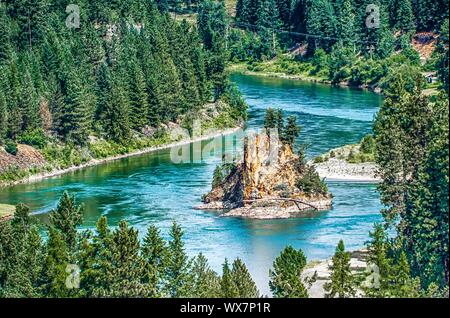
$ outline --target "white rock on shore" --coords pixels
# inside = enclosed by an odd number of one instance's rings
[[[313,165],[321,178],[324,178],[329,181],[347,181],[370,182],[380,182],[381,180],[377,175],[377,170],[378,168],[376,164],[372,162],[358,163],[348,163],[346,160],[334,158],[330,158],[330,159],[324,162],[320,163],[309,163]]]

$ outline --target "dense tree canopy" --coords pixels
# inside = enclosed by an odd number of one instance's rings
[[[176,22],[167,15],[159,13],[155,1],[118,1],[106,4],[102,1],[82,1],[79,5],[81,15],[79,28],[66,27],[66,0],[24,0],[3,2],[0,8],[0,144],[8,139],[17,140],[21,136],[37,129],[57,135],[63,141],[82,145],[86,143],[89,135],[95,135],[119,142],[124,142],[135,132],[139,133],[146,126],[156,126],[161,122],[174,121],[180,115],[197,108],[210,100],[212,88],[216,90],[216,99],[226,91],[223,56],[224,22],[217,22],[216,15],[221,12],[213,9],[214,17],[207,16],[203,21],[214,34],[210,37],[200,23],[200,35],[193,26],[183,22]]]

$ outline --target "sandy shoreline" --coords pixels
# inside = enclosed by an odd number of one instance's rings
[[[234,128],[224,129],[216,133],[204,135],[193,139],[179,141],[156,147],[152,147],[128,153],[101,159],[93,159],[86,163],[68,168],[55,170],[50,172],[41,173],[29,176],[23,179],[10,182],[0,183],[0,188],[21,184],[37,182],[49,178],[55,177],[75,171],[101,164],[130,157],[136,156],[161,150],[169,149],[174,147],[181,146],[222,136],[233,134],[243,127],[236,127]]]

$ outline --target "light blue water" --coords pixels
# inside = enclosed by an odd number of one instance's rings
[[[360,248],[368,238],[368,233],[373,223],[381,219],[379,197],[375,185],[352,183],[329,183],[329,189],[334,195],[334,208],[329,211],[310,213],[300,218],[284,220],[246,220],[234,218],[223,218],[214,213],[194,210],[193,206],[199,205],[201,196],[210,189],[212,173],[221,157],[211,158],[202,163],[177,165],[171,162],[168,149],[139,156],[111,162],[32,184],[20,185],[1,190],[0,202],[12,204],[23,202],[32,207],[41,218],[45,218],[45,212],[54,207],[64,190],[77,194],[78,201],[86,205],[83,228],[92,228],[100,215],[106,215],[113,226],[122,218],[140,230],[141,235],[145,234],[146,226],[156,223],[165,236],[174,219],[181,224],[185,232],[185,242],[188,253],[193,256],[201,252],[207,256],[213,268],[219,271],[225,258],[232,259],[239,257],[244,260],[262,292],[268,294],[268,271],[274,259],[287,244],[303,250],[309,259],[322,259],[331,256],[339,239],[344,239],[348,249]],[[381,101],[380,97],[368,92],[286,80],[260,78],[236,75],[231,78],[239,87],[250,106],[249,127],[260,127],[263,119],[264,109],[268,107],[281,107],[289,114],[296,114],[303,129],[299,142],[309,143],[308,156],[312,157],[334,147],[359,141],[361,137],[370,131],[373,117]]]

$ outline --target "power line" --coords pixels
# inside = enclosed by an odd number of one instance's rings
[[[240,29],[244,28],[257,29],[266,29],[271,30],[276,33],[283,34],[295,35],[305,37],[306,39],[310,38],[334,41],[344,40],[343,38],[334,37],[330,37],[312,34],[297,32],[286,30],[275,28],[265,27],[251,24],[247,23],[237,22],[231,22],[230,25],[232,28],[236,28]],[[379,43],[376,41],[371,41],[355,39],[344,39],[347,41],[358,43],[377,45]]]

